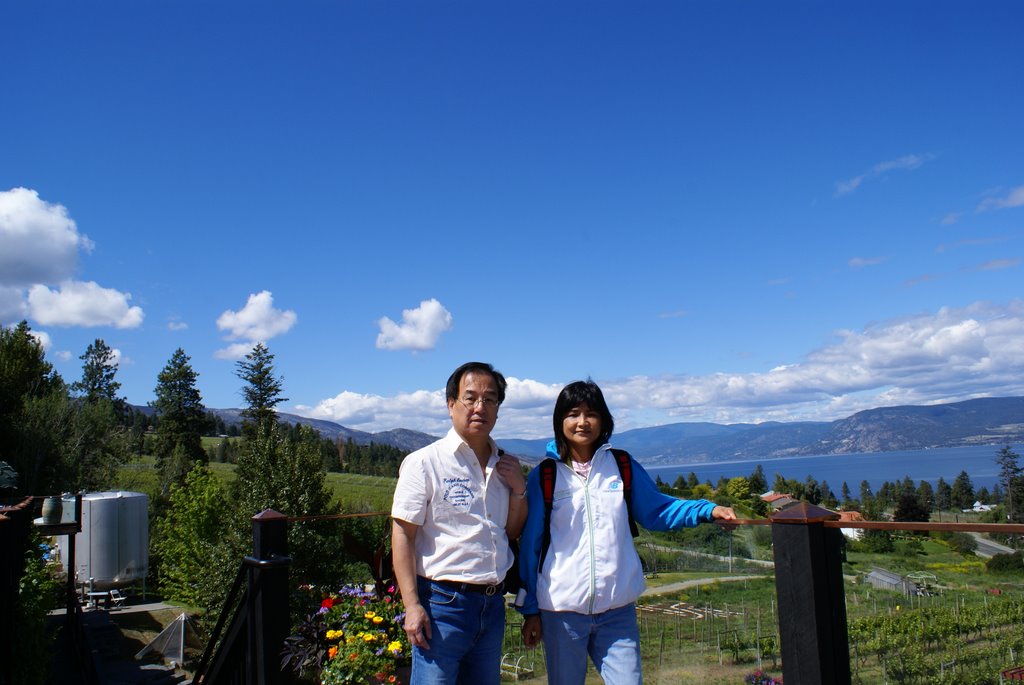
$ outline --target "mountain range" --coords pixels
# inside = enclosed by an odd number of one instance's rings
[[[818,455],[864,453],[989,444],[1024,443],[1024,397],[976,399],[939,405],[882,407],[858,412],[846,418],[829,422],[769,422],[754,424],[678,423],[630,430],[614,434],[614,445],[630,452],[645,465],[665,465]],[[281,421],[310,425],[327,438],[352,439],[356,444],[385,443],[410,452],[434,441],[438,437],[402,428],[375,433],[354,430],[333,422],[279,413]],[[500,447],[532,464],[543,457],[548,438],[540,439],[498,439]],[[210,409],[229,425],[240,422],[239,409]]]

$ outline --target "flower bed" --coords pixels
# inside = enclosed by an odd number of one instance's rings
[[[300,673],[318,672],[321,685],[364,684],[369,682],[402,683],[401,668],[410,662],[411,650],[402,626],[404,619],[404,607],[393,586],[380,595],[350,586],[324,593],[305,585],[301,590],[314,607],[319,602],[319,608],[306,619],[286,641],[283,664]]]

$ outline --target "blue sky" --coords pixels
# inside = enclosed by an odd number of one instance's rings
[[[552,401],[563,383],[590,376],[604,387],[620,429],[683,421],[749,422],[839,418],[868,407],[1024,394],[1024,101],[1021,3],[455,2],[8,3],[0,27],[3,105],[0,114],[0,322],[27,319],[65,380],[79,378],[83,350],[97,337],[117,350],[122,391],[135,404],[151,401],[157,375],[179,346],[190,356],[207,407],[233,407],[241,402],[234,362],[259,339],[271,348],[289,400],[281,408],[371,431],[405,427],[440,434],[448,424],[442,388],[451,369],[470,358],[493,362],[511,381],[495,436],[540,438],[549,432]]]

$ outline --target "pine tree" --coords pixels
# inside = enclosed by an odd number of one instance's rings
[[[1020,486],[1018,482],[1021,477],[1022,471],[1019,461],[1019,455],[1007,444],[998,451],[996,461],[999,466],[999,472],[1000,482],[1005,490],[1007,506],[1007,517],[1010,522],[1018,522],[1021,517],[1016,511],[1020,506],[1021,502],[1015,497],[1015,490]]]
[[[70,486],[70,475],[62,462],[61,447],[70,432],[73,416],[64,382],[45,358],[44,351],[25,320],[10,329],[0,327],[0,447],[3,457],[18,475],[18,494],[59,493]]]
[[[935,508],[940,511],[946,511],[952,508],[952,488],[941,476],[937,482],[935,492]]]
[[[205,431],[206,425],[205,409],[196,383],[198,375],[190,366],[190,357],[179,347],[159,375],[155,391],[156,399],[152,404],[156,412],[158,420],[156,431],[155,452],[163,493],[169,492],[170,485],[183,483],[186,475],[196,461],[206,464],[207,456],[202,447],[201,437]]]
[[[749,478],[750,492],[755,495],[760,495],[764,493],[768,490],[768,486],[766,477],[763,468],[761,464],[757,464],[754,471]]]
[[[241,391],[246,405],[241,415],[258,425],[268,421],[276,421],[275,407],[288,399],[282,396],[283,379],[274,375],[274,356],[264,343],[260,342],[241,360],[236,363],[236,375],[246,383]]]
[[[974,488],[969,476],[965,471],[961,471],[952,484],[950,496],[952,507],[959,509],[967,509],[973,506],[975,499]]]
[[[79,358],[83,361],[83,375],[81,380],[72,384],[71,391],[78,393],[87,403],[94,403],[103,400],[114,402],[124,402],[116,396],[122,384],[114,380],[118,367],[114,351],[101,339],[96,339]]]
[[[841,488],[841,494],[842,506],[845,508],[850,508],[855,506],[850,489],[846,481],[843,481]]]

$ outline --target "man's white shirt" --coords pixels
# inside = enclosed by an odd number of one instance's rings
[[[410,454],[402,462],[391,513],[392,517],[420,526],[415,539],[416,573],[426,578],[480,584],[495,584],[503,580],[513,561],[505,530],[509,509],[509,488],[501,481],[495,468],[498,460],[497,447],[490,438],[491,455],[484,472],[471,448],[452,427],[444,438]]]

